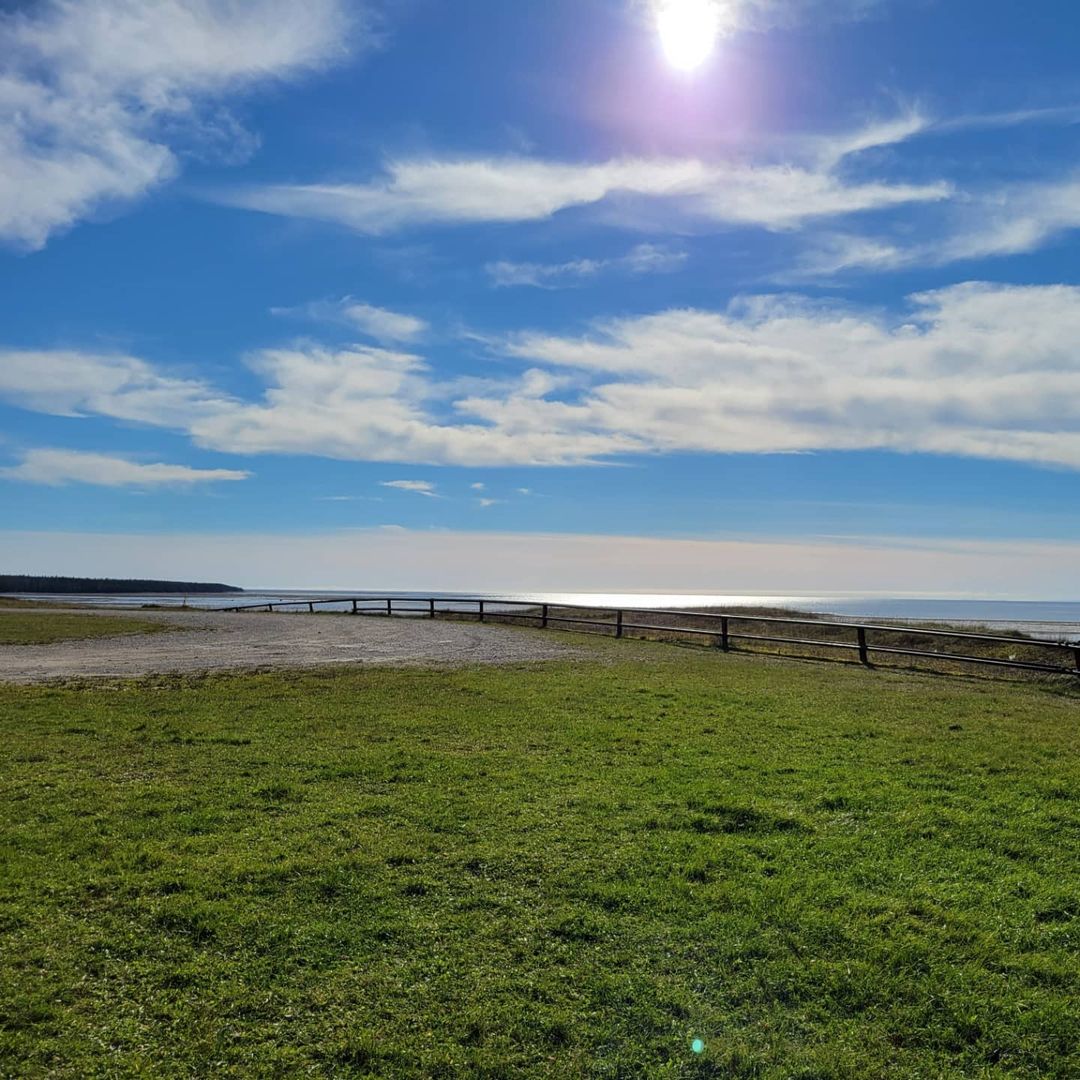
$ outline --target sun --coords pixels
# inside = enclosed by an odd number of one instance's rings
[[[664,54],[671,65],[679,70],[690,71],[700,66],[712,53],[720,29],[721,15],[720,0],[655,0],[656,24]]]

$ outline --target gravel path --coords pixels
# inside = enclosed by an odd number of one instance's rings
[[[0,681],[31,683],[57,678],[96,676],[137,676],[147,674],[275,667],[294,668],[343,663],[382,665],[456,665],[565,659],[583,655],[583,651],[540,632],[525,632],[498,625],[398,617],[248,613],[240,614],[187,611],[108,611],[80,609],[80,613],[102,618],[133,617],[167,624],[168,632],[60,642],[47,645],[0,646]]]

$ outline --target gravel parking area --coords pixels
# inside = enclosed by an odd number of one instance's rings
[[[528,632],[500,625],[401,617],[247,613],[208,613],[204,611],[114,611],[81,608],[80,612],[102,618],[125,616],[166,623],[173,632],[66,641],[45,645],[0,646],[0,681],[30,683],[68,677],[119,676],[240,669],[313,667],[331,664],[408,665],[457,665],[552,660],[582,655],[582,650],[540,632]]]

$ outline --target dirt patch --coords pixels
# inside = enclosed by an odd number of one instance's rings
[[[59,678],[98,676],[120,677],[164,673],[276,667],[293,668],[340,664],[403,665],[463,665],[477,663],[495,664],[570,658],[583,653],[580,648],[554,640],[545,634],[497,625],[400,617],[176,611],[139,611],[139,618],[165,624],[173,633],[132,635],[39,645],[0,646],[0,681],[30,683]],[[99,618],[130,617],[131,612],[93,610]]]

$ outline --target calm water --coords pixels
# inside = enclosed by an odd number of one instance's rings
[[[688,608],[777,607],[849,617],[884,618],[915,622],[932,621],[987,625],[1000,630],[1014,629],[1045,638],[1080,640],[1080,602],[1017,601],[849,596],[805,596],[748,594],[537,593],[467,594],[447,592],[438,595],[450,601],[467,596],[482,598],[492,602],[518,600],[647,610],[651,608],[684,609]],[[279,601],[342,597],[379,597],[387,593],[356,591],[306,591],[265,589],[232,594],[208,594],[185,598],[189,607],[214,608]],[[144,604],[179,606],[185,602],[184,596],[143,594],[118,596],[88,595],[58,597],[31,596],[27,598],[138,607]],[[431,593],[394,592],[393,597],[426,599]]]

